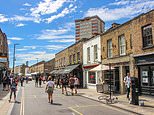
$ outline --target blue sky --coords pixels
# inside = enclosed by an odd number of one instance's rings
[[[111,25],[111,24],[115,22],[120,24],[125,22],[142,13],[147,12],[152,9],[154,9],[154,0],[1,0],[0,5],[0,27],[4,33],[6,33],[8,39],[10,60],[10,67],[12,67],[13,48],[13,44],[17,43],[21,45],[16,46],[16,65],[20,65],[28,60],[30,65],[37,63],[37,57],[39,61],[44,60],[48,60],[54,58],[55,54],[56,53],[67,47],[75,42],[75,35],[74,20],[82,18],[89,16],[98,15],[101,19],[105,21],[105,29],[108,29]]]

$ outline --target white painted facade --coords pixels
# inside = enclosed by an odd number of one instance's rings
[[[89,70],[93,68],[87,68],[85,69],[84,67],[86,66],[90,66],[96,64],[98,64],[98,66],[101,62],[101,38],[99,34],[98,36],[96,36],[90,39],[89,40],[84,42],[83,44],[83,68],[84,68],[83,73],[83,83],[84,83],[83,85],[84,87],[96,89],[96,84],[99,83],[99,76],[101,76],[101,72],[97,71],[99,72],[95,72],[95,83],[91,83],[89,82],[89,78],[87,77],[91,77],[89,75]],[[94,60],[94,45],[97,45],[97,58],[98,56],[97,60]],[[88,62],[88,57],[87,48],[90,48],[90,59]]]

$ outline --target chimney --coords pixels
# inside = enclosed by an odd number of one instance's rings
[[[116,23],[112,23],[112,28],[115,28],[119,26],[121,24]]]

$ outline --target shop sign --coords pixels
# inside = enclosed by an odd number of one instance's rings
[[[148,76],[148,71],[142,71],[142,76]]]
[[[0,58],[0,62],[7,62],[7,58]]]
[[[148,83],[148,78],[143,78],[142,81],[144,83]]]

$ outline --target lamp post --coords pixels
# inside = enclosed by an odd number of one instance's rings
[[[13,73],[12,71],[14,77],[14,72],[15,60],[16,62],[15,57],[15,53],[16,45],[20,45],[18,44],[14,44],[14,48],[13,57]]]
[[[110,80],[110,101],[111,99],[111,79],[112,81],[111,76],[112,76],[111,73],[111,63],[109,63],[109,68]]]

